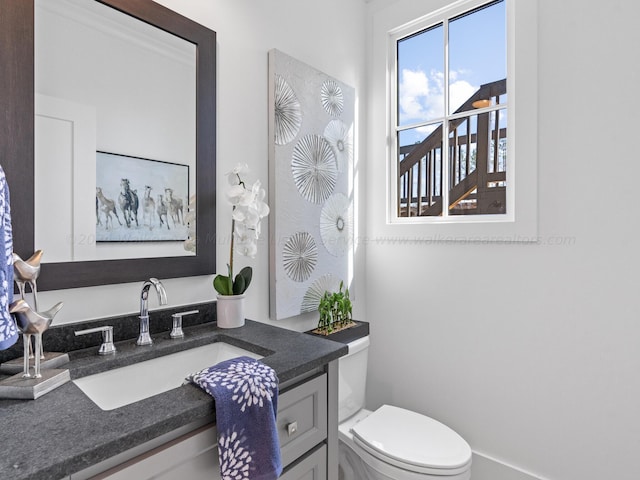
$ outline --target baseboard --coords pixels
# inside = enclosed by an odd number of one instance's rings
[[[521,469],[508,464],[484,454],[474,451],[473,453],[471,473],[471,480],[549,480],[542,477],[526,472]]]

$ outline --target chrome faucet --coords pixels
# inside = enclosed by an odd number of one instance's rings
[[[166,292],[161,282],[156,278],[151,278],[144,282],[142,288],[140,300],[140,333],[138,338],[136,344],[140,346],[147,345],[152,345],[153,342],[150,336],[149,331],[148,295],[150,287],[153,285],[157,291],[159,303],[161,305],[167,305],[167,297]]]

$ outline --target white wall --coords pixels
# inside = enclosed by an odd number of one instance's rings
[[[640,329],[636,273],[640,260],[637,242],[636,188],[640,165],[635,158],[635,132],[640,74],[636,48],[640,41],[637,3],[626,0],[598,2],[538,0],[539,151],[538,222],[539,244],[405,244],[368,243],[366,253],[366,309],[372,332],[368,398],[370,408],[388,402],[429,414],[456,429],[478,452],[541,477],[555,480],[640,479],[637,456],[640,446],[640,381]],[[378,133],[385,128],[377,114],[384,99],[383,92],[371,90],[369,100],[367,205],[372,205],[385,189],[385,160]],[[417,11],[435,3],[422,0],[397,0],[391,11]],[[383,211],[368,208],[366,215],[367,232],[376,231],[385,220]],[[520,477],[514,470],[511,476],[474,476],[474,480],[506,480]],[[370,20],[390,12],[376,9],[380,2],[374,2]]]
[[[365,4],[361,1],[326,0],[321,2],[310,0],[195,0],[187,2],[176,0],[159,0],[162,4],[208,27],[217,32],[217,107],[218,235],[226,239],[230,230],[230,215],[221,192],[226,185],[225,174],[238,162],[249,163],[252,177],[260,179],[265,186],[268,182],[268,126],[267,51],[276,48],[356,88],[357,92],[364,91],[365,73],[365,35],[364,30]],[[55,319],[58,324],[136,311],[139,307],[139,283],[134,283],[63,291],[43,292],[39,295],[40,304],[47,306],[63,299],[65,306]],[[251,264],[254,269],[253,283],[248,292],[247,316],[253,319],[269,323],[268,244],[267,221],[262,225],[265,233],[255,260],[236,257],[236,264]],[[211,276],[184,279],[163,280],[171,305],[183,305],[193,302],[214,300],[215,296]],[[309,315],[273,323],[292,329],[305,330],[314,327],[318,316]],[[217,268],[225,273],[228,260],[228,244],[222,240],[217,246]],[[363,268],[364,262],[360,261],[355,280],[360,291],[364,292]],[[356,140],[363,136],[364,126],[360,127]],[[363,107],[361,101],[358,108],[361,116]],[[151,299],[151,308],[156,306],[155,299]],[[364,308],[361,301],[356,310]]]

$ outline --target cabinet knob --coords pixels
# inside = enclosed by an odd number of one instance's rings
[[[290,436],[294,435],[297,431],[298,427],[297,422],[293,422],[288,424],[287,425],[287,432],[289,436]]]

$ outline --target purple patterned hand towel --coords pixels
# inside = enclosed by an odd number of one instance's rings
[[[216,423],[221,476],[223,480],[274,480],[280,476],[282,469],[276,420],[277,409],[278,379],[274,370],[261,362],[245,356],[224,361],[189,376],[188,380],[199,386],[215,399]]]
[[[9,189],[3,168],[0,166],[0,272],[0,350],[4,350],[15,344],[18,338],[18,330],[15,322],[9,311],[9,306],[13,300],[14,281],[13,260],[13,245]]]

